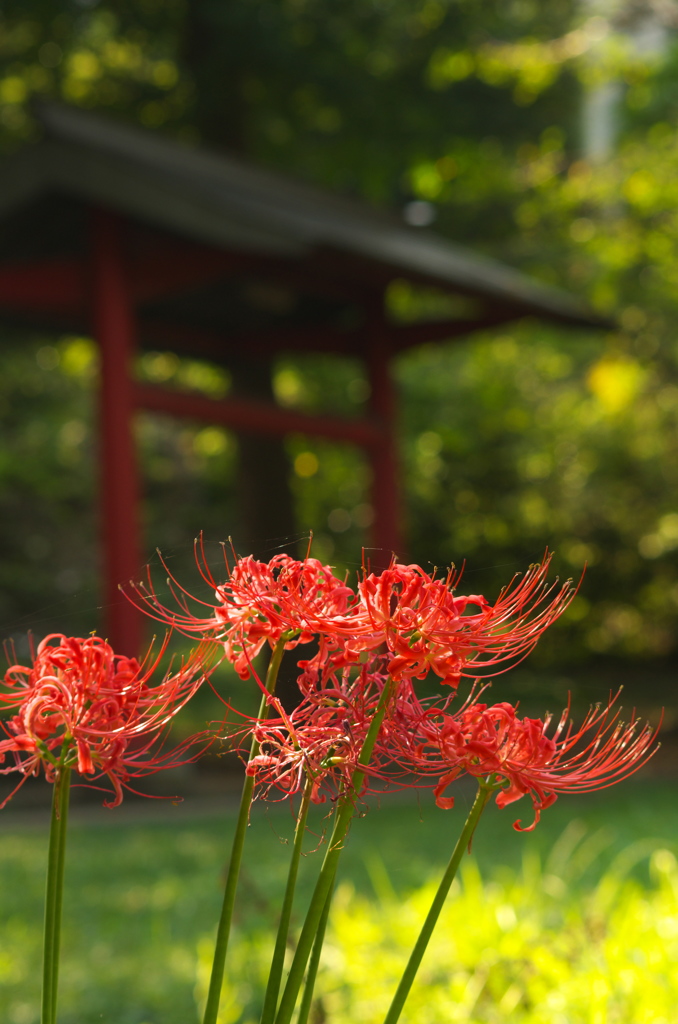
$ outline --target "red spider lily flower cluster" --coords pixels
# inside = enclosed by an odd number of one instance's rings
[[[452,571],[445,580],[427,574],[419,566],[394,563],[381,573],[364,573],[356,592],[315,558],[296,560],[282,553],[266,564],[249,557],[238,559],[226,583],[216,583],[203,559],[198,561],[204,579],[214,589],[216,604],[203,604],[210,614],[192,614],[184,590],[174,590],[182,610],[169,609],[160,602],[150,581],[134,590],[145,611],[181,632],[220,639],[226,655],[244,679],[250,675],[252,661],[267,642],[271,647],[285,634],[288,649],[316,640],[320,647],[320,655],[302,665],[320,673],[329,665],[334,669],[359,662],[365,653],[388,651],[390,676],[403,680],[424,678],[431,671],[455,689],[463,675],[474,678],[503,663],[514,665],[532,650],[542,633],[565,609],[576,592],[571,583],[547,585],[550,556],[508,585],[493,605],[480,595],[458,597],[454,592],[459,579]]]
[[[8,669],[0,688],[0,706],[16,712],[0,724],[7,738],[0,741],[0,764],[10,755],[14,764],[0,769],[0,775],[18,771],[23,777],[2,808],[30,775],[38,775],[41,765],[49,782],[55,782],[60,764],[72,765],[81,777],[90,781],[106,777],[113,786],[113,798],[106,806],[118,806],[130,779],[147,775],[164,768],[176,767],[192,759],[187,750],[199,737],[195,737],[169,752],[151,751],[177,712],[186,704],[204,680],[208,647],[199,648],[177,671],[169,670],[160,683],[153,685],[149,681],[166,649],[166,642],[154,659],[150,651],[142,665],[135,659],[115,654],[107,642],[93,635],[83,640],[52,633],[39,644],[31,666],[15,664]]]
[[[522,660],[577,593],[573,584],[547,583],[550,555],[513,580],[493,604],[481,595],[457,595],[459,576],[452,571],[441,579],[416,566],[393,563],[381,573],[364,571],[355,590],[316,559],[295,560],[280,554],[266,564],[250,557],[237,560],[226,581],[216,583],[202,556],[201,573],[216,597],[197,615],[192,612],[188,593],[175,586],[179,611],[163,606],[150,582],[136,591],[147,612],[189,634],[215,639],[243,679],[255,675],[252,662],[262,648],[283,641],[287,650],[313,642],[317,646],[312,656],[297,661],[300,704],[287,714],[273,695],[268,700],[273,717],[248,721],[235,735],[253,734],[258,750],[246,765],[262,792],[277,788],[284,796],[299,792],[310,780],[316,802],[346,791],[385,683],[390,679],[392,696],[366,774],[367,780],[431,785],[440,807],[452,807],[453,800],[444,794],[450,782],[470,773],[497,789],[496,803],[503,807],[528,794],[532,800],[537,824],[541,810],[553,803],[558,793],[602,788],[630,775],[651,756],[655,731],[620,724],[610,708],[592,711],[578,730],[567,725],[568,709],[549,737],[550,720],[521,719],[511,704],[486,705],[470,697],[457,711],[450,709],[461,679],[494,676]],[[436,697],[419,700],[416,684],[432,672],[446,688]]]

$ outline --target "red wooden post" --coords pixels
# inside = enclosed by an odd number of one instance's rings
[[[92,219],[92,268],[93,330],[101,351],[100,408],[100,500],[104,553],[104,611],[105,635],[118,653],[134,656],[139,654],[141,642],[140,614],[119,591],[118,585],[138,575],[141,565],[138,519],[139,490],[133,432],[133,384],[131,366],[135,342],[135,317],[126,276],[123,223],[114,213],[96,209]]]
[[[390,367],[390,352],[388,327],[381,308],[372,310],[367,324],[368,340],[368,353],[367,360],[371,391],[370,408],[380,430],[379,439],[368,447],[372,465],[372,503],[375,517],[372,531],[374,544],[382,550],[385,561],[394,553],[402,558],[401,515],[398,462],[396,450],[396,397]]]

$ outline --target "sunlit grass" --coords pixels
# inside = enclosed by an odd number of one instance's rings
[[[643,1016],[631,989],[649,969],[658,989],[678,1000],[657,959],[662,949],[676,958],[676,908],[668,904],[676,876],[672,860],[659,854],[650,873],[650,853],[658,847],[678,851],[678,810],[672,785],[630,782],[608,793],[559,800],[532,835],[517,834],[510,826],[519,813],[490,811],[480,826],[464,877],[465,893],[451,898],[450,914],[425,960],[426,1010],[420,988],[405,1019],[417,1024],[457,1021],[488,1024],[505,1019],[525,1024],[632,1024],[663,1021],[658,995],[653,996],[655,1016]],[[196,816],[189,808],[149,803],[146,821],[114,811],[75,816],[69,838],[59,1024],[192,1024],[197,1020],[196,985],[200,951],[204,970],[220,902],[220,886],[234,814]],[[339,1023],[380,1021],[363,1002],[366,969],[374,979],[382,970],[392,981],[427,897],[422,888],[448,856],[473,790],[461,789],[455,812],[437,812],[428,794],[405,793],[382,802],[354,824],[343,864],[343,880],[321,985],[327,1009]],[[38,1020],[42,907],[48,821],[34,811],[26,821],[17,811],[0,818],[0,1003],[2,1024],[34,1024]],[[227,992],[225,1021],[254,1021],[277,896],[283,885],[292,820],[285,806],[258,807],[252,817],[234,943],[238,985]],[[586,998],[563,1010],[553,993],[572,991],[577,977],[581,987],[595,985],[604,1006],[602,982],[606,977],[616,1001],[607,1018]],[[303,864],[303,896],[307,893],[322,852],[310,853]],[[549,970],[523,973],[519,963],[536,949]],[[307,848],[317,846],[326,821],[317,818]],[[382,1005],[387,993],[371,981],[373,1008]],[[409,899],[401,914],[391,891]],[[621,971],[624,956],[628,961],[618,984],[608,971]],[[448,1008],[450,994],[468,1015]],[[490,883],[478,901],[479,876]],[[520,924],[502,929],[512,913]],[[466,915],[465,940],[457,914]],[[489,962],[484,947],[497,950]],[[663,946],[651,937],[662,933]],[[529,822],[529,805],[521,813]]]

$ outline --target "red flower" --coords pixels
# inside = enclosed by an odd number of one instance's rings
[[[291,796],[303,790],[308,780],[312,782],[312,801],[320,803],[350,789],[353,774],[386,678],[381,669],[382,658],[361,666],[357,676],[348,669],[324,678],[322,687],[309,692],[291,712],[286,713],[275,697],[271,702],[278,712],[278,716],[264,719],[248,719],[245,727],[235,732],[247,737],[253,736],[259,747],[258,753],[246,763],[246,773],[254,777],[257,787],[268,797],[272,788],[279,789],[284,796]],[[365,769],[371,775],[381,775],[375,763]]]
[[[268,795],[272,787],[279,789],[285,798],[302,791],[309,780],[312,784],[312,800],[316,803],[325,802],[327,795],[334,796],[349,784],[369,722],[361,730],[345,708],[301,705],[284,718],[256,722],[252,732],[260,747],[260,752],[246,763],[246,771]]]
[[[419,771],[442,773],[434,791],[438,805],[444,808],[453,807],[454,799],[443,795],[447,786],[464,773],[494,781],[500,786],[495,802],[502,808],[526,795],[530,796],[535,812],[535,821],[524,830],[518,821],[513,826],[520,831],[531,831],[539,820],[541,810],[553,804],[561,792],[588,792],[608,787],[628,777],[646,763],[656,750],[653,744],[658,731],[646,723],[641,729],[634,715],[628,725],[618,721],[619,712],[612,710],[616,697],[604,708],[592,708],[578,729],[568,722],[569,707],[565,709],[552,735],[546,734],[552,719],[519,718],[514,707],[505,702],[493,706],[471,702],[455,714],[433,712],[419,721],[419,746],[412,745],[413,761]]]
[[[201,548],[196,555],[202,577],[214,588],[216,604],[201,602],[208,613],[203,616],[194,615],[189,609],[186,592],[175,586],[175,594],[182,610],[178,613],[162,606],[151,584],[135,587],[137,597],[141,598],[144,610],[182,632],[216,638],[222,641],[226,655],[243,679],[250,677],[252,661],[267,641],[272,647],[284,634],[288,636],[287,649],[323,637],[325,650],[336,649],[340,637],[348,636],[359,626],[356,619],[357,597],[347,584],[333,575],[332,569],[313,558],[296,560],[285,554],[277,555],[266,564],[249,556],[238,559],[225,582],[217,583],[212,576]]]
[[[446,684],[456,687],[462,676],[489,675],[487,669],[508,662],[510,668],[529,654],[546,628],[564,611],[576,592],[571,581],[559,586],[546,583],[551,557],[547,554],[541,563],[530,568],[523,578],[515,577],[492,606],[482,595],[456,596],[454,591],[460,577],[451,571],[446,580],[431,577],[416,565],[407,566],[394,563],[380,575],[368,574],[359,585],[361,601],[373,632],[363,631],[352,646],[353,650],[372,649],[384,641],[392,655],[389,671],[396,678],[423,678],[432,670]]]
[[[284,635],[288,635],[287,649],[321,638],[332,648],[339,644],[341,635],[351,630],[355,617],[356,595],[346,583],[334,576],[331,568],[310,557],[300,561],[281,553],[265,564],[250,557],[238,560],[227,583],[217,588],[216,595],[220,602],[215,609],[216,634],[224,637],[225,654],[243,677],[249,676],[249,662],[267,640],[272,646]]]
[[[105,806],[118,806],[129,779],[188,762],[187,751],[197,736],[169,752],[150,755],[150,750],[174,717],[203,683],[208,648],[204,645],[174,672],[170,670],[155,686],[148,683],[166,648],[166,642],[153,661],[150,650],[144,663],[114,653],[105,641],[93,635],[83,640],[52,633],[39,644],[32,666],[12,665],[4,676],[4,691],[0,689],[0,704],[17,712],[0,726],[8,738],[0,742],[0,764],[12,753],[14,765],[0,769],[0,773],[21,772],[23,779],[1,807],[11,798],[29,775],[37,775],[42,764],[48,781],[54,782],[62,751],[81,776],[96,779],[106,775],[113,787],[114,799]]]

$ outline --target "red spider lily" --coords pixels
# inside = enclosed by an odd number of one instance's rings
[[[540,564],[532,566],[522,579],[516,576],[492,606],[482,595],[455,596],[454,589],[460,577],[451,572],[445,581],[428,575],[419,567],[394,564],[380,575],[368,574],[359,585],[361,601],[372,627],[372,634],[363,633],[352,646],[355,651],[375,647],[384,640],[392,654],[389,670],[394,678],[423,678],[432,670],[445,683],[455,688],[463,675],[476,677],[495,666],[509,662],[514,665],[529,654],[546,628],[563,612],[577,592],[570,581],[560,586],[546,582],[551,557],[547,554]]]
[[[658,731],[646,723],[641,729],[634,713],[629,724],[618,721],[619,711],[613,710],[614,696],[604,708],[592,708],[578,729],[569,721],[569,706],[564,711],[552,735],[546,734],[552,719],[519,718],[515,708],[506,702],[490,706],[480,703],[468,703],[455,714],[434,712],[419,721],[418,745],[411,744],[412,763],[419,771],[441,773],[439,782],[434,789],[437,804],[444,808],[452,808],[455,799],[443,795],[448,785],[463,774],[491,780],[501,786],[496,797],[496,804],[502,808],[526,795],[530,795],[535,813],[534,822],[523,830],[518,820],[513,826],[519,831],[531,831],[539,821],[541,810],[553,804],[560,792],[583,793],[608,787],[634,774],[655,752],[654,742]]]
[[[244,678],[250,673],[248,663],[266,641],[273,645],[284,635],[288,636],[287,650],[322,636],[326,650],[336,646],[355,620],[356,597],[353,591],[333,574],[331,569],[312,557],[299,561],[281,553],[265,564],[248,557],[238,561],[227,583],[217,588],[216,595],[220,602],[215,611],[218,635],[224,634],[224,645],[227,657]]]
[[[244,729],[237,731],[248,737],[253,735],[260,751],[246,763],[246,773],[253,777],[262,794],[268,797],[272,788],[279,789],[285,798],[303,790],[309,779],[313,786],[311,798],[316,804],[350,790],[352,776],[386,679],[380,668],[382,659],[374,659],[362,666],[356,677],[346,668],[339,677],[326,678],[322,689],[308,694],[294,710],[287,714],[275,698],[271,701],[280,713],[278,717],[263,719],[249,719]],[[375,764],[367,769],[370,775],[380,774]]]
[[[200,546],[196,559],[203,579],[214,589],[216,600],[214,604],[201,603],[209,613],[198,617],[191,612],[187,599],[196,600],[175,584],[174,593],[182,610],[178,613],[163,606],[154,591],[152,583],[134,588],[146,611],[182,632],[218,638],[223,644],[225,653],[243,679],[251,674],[251,663],[266,642],[272,646],[284,635],[288,635],[287,649],[311,641],[320,635],[324,637],[326,651],[337,646],[336,635],[344,636],[354,628],[357,597],[347,584],[333,575],[332,569],[313,558],[297,560],[281,553],[265,564],[249,556],[237,560],[225,583],[217,583],[210,572]]]
[[[254,777],[256,785],[268,795],[272,787],[279,789],[284,797],[291,796],[303,790],[308,780],[312,782],[312,802],[324,803],[329,793],[332,797],[349,784],[369,723],[364,721],[361,729],[344,709],[312,705],[296,708],[289,717],[258,722],[252,732],[260,747],[260,752],[246,764],[246,773]]]
[[[160,683],[151,686],[150,679],[166,649],[167,639],[155,659],[149,652],[144,662],[116,654],[105,641],[93,635],[83,640],[52,633],[39,644],[31,666],[12,665],[5,674],[4,691],[0,690],[0,706],[16,710],[16,714],[0,724],[8,738],[0,742],[0,764],[12,753],[14,765],[0,769],[0,775],[16,771],[24,776],[1,809],[30,775],[37,775],[42,764],[48,781],[55,782],[62,750],[66,748],[66,764],[73,764],[80,776],[97,779],[106,776],[113,786],[114,799],[105,806],[118,806],[129,780],[192,761],[186,752],[199,737],[191,738],[170,752],[153,754],[149,752],[178,711],[185,705],[203,682],[209,649],[204,645],[175,671],[169,670]]]

